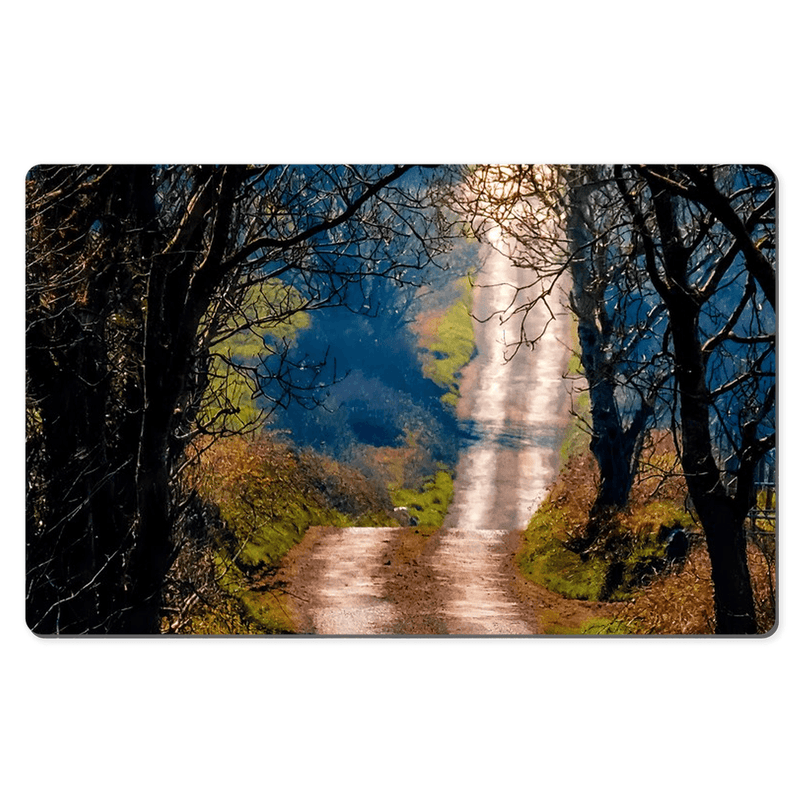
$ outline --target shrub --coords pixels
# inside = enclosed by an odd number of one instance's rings
[[[188,472],[187,481],[199,521],[188,525],[184,533],[184,542],[169,576],[168,612],[161,630],[185,633],[272,633],[292,631],[292,623],[282,606],[279,589],[270,582],[282,557],[301,540],[308,528],[315,525],[394,525],[388,493],[351,468],[310,452],[297,453],[286,445],[263,435],[196,441],[192,468]]]
[[[683,504],[684,494],[675,488],[682,482],[676,475],[653,488],[654,475],[647,472],[642,476],[627,508],[610,514],[603,527],[603,533],[587,551],[575,545],[583,540],[590,509],[596,495],[598,478],[597,467],[591,455],[584,449],[571,456],[525,532],[525,544],[518,558],[520,569],[526,577],[567,598],[581,600],[622,600],[631,597],[633,591],[669,566],[665,541],[659,535],[662,528],[689,527],[693,523]]]
[[[390,493],[395,506],[407,507],[410,515],[416,519],[418,525],[428,527],[440,527],[446,514],[453,492],[453,479],[451,474],[444,470],[439,470],[436,475],[427,480],[420,491],[409,489],[396,488]]]

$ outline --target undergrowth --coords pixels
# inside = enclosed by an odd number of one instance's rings
[[[668,565],[663,533],[665,529],[690,527],[693,522],[684,507],[679,476],[670,477],[648,497],[641,488],[627,508],[608,519],[604,535],[586,552],[575,552],[569,545],[582,536],[589,518],[589,510],[597,493],[598,477],[596,465],[591,455],[584,449],[569,458],[546,499],[532,519],[525,533],[526,543],[519,557],[519,567],[526,577],[567,598],[592,601],[629,599],[637,588]],[[650,476],[644,475],[638,483],[646,483]]]
[[[449,471],[439,470],[434,477],[427,480],[420,491],[396,487],[390,491],[395,506],[405,507],[410,515],[416,520],[417,525],[428,527],[441,527],[453,494],[453,478]]]
[[[475,339],[471,314],[472,296],[472,285],[468,277],[459,279],[458,284],[461,288],[461,294],[458,300],[446,310],[429,314],[423,318],[417,326],[420,344],[423,349],[423,374],[447,392],[441,397],[442,402],[448,405],[455,406],[460,395],[459,387],[461,370],[468,364],[475,352]]]
[[[595,498],[599,479],[596,464],[587,449],[576,448],[524,533],[524,544],[517,558],[522,575],[568,599],[583,601],[609,601],[619,609],[612,617],[593,617],[578,627],[565,626],[557,620],[542,621],[545,632],[567,634],[618,633],[701,634],[714,632],[714,603],[710,564],[704,537],[686,507],[687,487],[677,468],[677,458],[670,434],[660,431],[651,435],[627,507],[609,516],[602,535],[588,550],[570,549],[570,544],[580,539],[589,518],[589,510]],[[756,605],[758,630],[763,633],[772,629],[775,611],[775,536],[757,532],[750,535],[748,559]],[[686,550],[676,559],[667,547],[667,532],[677,529],[685,531]]]
[[[204,509],[205,517],[199,537],[207,536],[202,546],[190,541],[183,565],[179,557],[175,568],[180,574],[171,581],[172,585],[185,584],[172,601],[173,616],[163,622],[162,629],[185,633],[290,633],[294,627],[282,601],[282,588],[272,581],[280,561],[312,526],[386,526],[399,524],[391,515],[391,501],[387,492],[350,467],[310,452],[297,452],[265,435],[198,441],[196,462],[186,481]]]

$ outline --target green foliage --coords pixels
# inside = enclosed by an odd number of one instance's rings
[[[262,413],[255,399],[256,388],[254,379],[241,371],[242,362],[236,363],[234,353],[229,350],[225,355],[225,359],[213,357],[221,355],[217,352],[212,354],[212,365],[208,374],[208,386],[199,420],[206,430],[217,431],[243,431],[255,429],[262,419]]]
[[[475,353],[475,341],[471,315],[472,295],[472,287],[469,277],[458,280],[461,291],[460,298],[443,313],[433,317],[423,329],[420,342],[425,350],[423,354],[423,374],[439,386],[447,390],[441,399],[444,403],[455,406],[459,396],[459,382],[461,370],[467,365]]]
[[[453,492],[453,479],[451,474],[444,470],[440,470],[425,483],[421,491],[415,491],[411,489],[397,488],[391,491],[392,500],[395,506],[403,506],[408,508],[410,514],[416,518],[420,526],[440,527],[446,514]]]
[[[660,500],[656,499],[643,504],[637,503],[629,505],[622,517],[625,527],[637,535],[646,535],[651,532],[657,532],[662,525],[670,528],[675,527],[687,528],[693,525],[693,520],[685,507],[672,500]]]
[[[550,502],[545,502],[540,507],[525,530],[526,543],[518,558],[519,568],[525,577],[569,599],[592,600],[598,599],[604,583],[606,567],[603,563],[594,560],[583,562],[580,557],[565,546],[572,528],[569,512],[559,508]]]
[[[231,332],[232,340],[237,342],[237,349],[247,348],[249,342],[257,348],[248,354],[255,357],[260,351],[259,342],[266,338],[276,340],[295,337],[297,331],[309,326],[310,322],[309,314],[303,311],[306,302],[298,290],[279,281],[275,279],[249,286],[242,301],[226,321],[226,330]]]
[[[220,561],[220,572],[226,575],[220,582],[220,591],[211,603],[207,603],[195,609],[194,613],[186,620],[179,631],[181,634],[202,635],[237,635],[286,634],[294,632],[292,620],[278,592],[246,589],[247,578],[238,572],[231,572],[231,563]]]
[[[544,633],[558,635],[622,635],[636,633],[636,629],[632,625],[621,620],[602,617],[594,617],[587,620],[577,627],[572,627],[556,624],[545,626]]]
[[[628,599],[640,584],[666,567],[665,545],[657,539],[661,527],[689,527],[692,521],[681,502],[673,498],[639,500],[611,518],[603,535],[587,552],[575,552],[570,546],[584,531],[594,494],[593,463],[588,453],[572,457],[552,489],[531,520],[525,532],[525,544],[518,558],[519,567],[525,577],[567,598],[588,601]]]
[[[216,556],[218,581],[220,587],[228,597],[227,605],[234,607],[221,609],[230,626],[230,620],[235,620],[234,625],[245,629],[237,632],[278,634],[294,632],[291,617],[281,603],[279,593],[270,589],[253,589],[248,575],[240,569],[236,563],[228,559],[223,552],[218,552]]]
[[[307,327],[310,323],[309,315],[303,311],[304,301],[300,293],[276,279],[248,287],[241,302],[226,321],[226,327],[220,334],[222,340],[211,348],[209,355],[208,383],[199,422],[208,430],[252,430],[262,421],[263,413],[256,400],[258,388],[258,369],[265,354],[277,348],[289,346],[299,330]]]

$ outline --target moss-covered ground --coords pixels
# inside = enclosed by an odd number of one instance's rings
[[[419,340],[423,353],[423,374],[446,391],[440,399],[447,405],[456,406],[459,396],[460,373],[473,357],[475,350],[475,340],[471,313],[472,301],[472,283],[468,277],[463,277],[457,283],[460,293],[454,303],[445,309],[429,313],[420,320],[417,326]]]
[[[556,612],[541,620],[545,633],[562,634],[700,634],[714,632],[713,591],[707,550],[701,530],[687,508],[685,482],[680,474],[671,435],[667,431],[654,433],[645,449],[640,470],[627,507],[609,517],[603,534],[588,551],[578,552],[569,545],[583,535],[599,479],[595,463],[586,447],[572,445],[572,453],[546,498],[524,532],[524,541],[516,561],[524,577],[577,604],[604,601],[604,615],[585,618],[578,624],[565,624]],[[748,557],[757,608],[759,631],[767,632],[774,621],[774,535],[754,533],[748,546]],[[678,528],[686,530],[689,546],[685,559],[673,560],[668,557],[663,531]]]

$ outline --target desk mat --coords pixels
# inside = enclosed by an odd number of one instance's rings
[[[776,625],[776,295],[777,179],[760,165],[40,165],[26,176],[26,617],[36,635],[571,636],[768,635]]]

